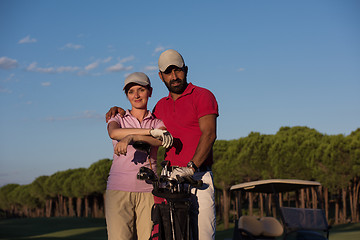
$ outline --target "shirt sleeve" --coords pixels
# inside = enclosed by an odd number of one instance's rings
[[[197,103],[196,106],[197,110],[198,118],[205,116],[205,115],[214,114],[217,116],[219,116],[218,104],[216,99],[212,92],[206,89],[202,89],[204,90],[197,94],[196,98],[195,98]]]
[[[110,118],[107,124],[108,127],[111,122],[116,122],[119,126],[121,129],[121,124],[120,119],[118,115],[114,116],[116,117],[112,117],[111,120]]]
[[[158,119],[156,119],[156,123],[154,128],[158,128],[165,127],[166,129],[166,127],[162,120]]]

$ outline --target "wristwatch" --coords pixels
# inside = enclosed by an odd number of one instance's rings
[[[198,168],[193,161],[189,161],[191,162],[188,162],[187,167],[189,167],[194,168],[195,172],[199,169]]]

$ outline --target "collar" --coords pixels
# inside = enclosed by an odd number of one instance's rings
[[[190,82],[185,90],[180,96],[178,99],[184,96],[191,94],[195,88],[195,85],[194,85]],[[170,91],[169,94],[166,99],[169,100],[167,99],[172,99],[171,96]]]
[[[152,113],[148,110],[147,111],[147,115],[143,118],[145,119],[149,119],[147,118],[152,119],[153,119],[155,118]],[[134,117],[131,113],[129,109],[127,110],[126,111],[124,115],[125,118],[127,116]]]

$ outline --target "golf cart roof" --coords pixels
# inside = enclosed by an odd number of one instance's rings
[[[233,185],[230,189],[231,191],[235,190],[239,190],[248,192],[271,193],[288,192],[295,191],[304,188],[314,187],[321,186],[320,182],[302,180],[290,179],[269,179],[267,180],[263,180],[241,183],[242,184]]]

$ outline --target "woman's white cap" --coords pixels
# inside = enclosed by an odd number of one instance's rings
[[[162,72],[164,72],[168,67],[172,65],[176,66],[180,68],[184,67],[185,65],[183,58],[176,50],[171,49],[164,51],[160,56],[158,62],[159,70]]]
[[[141,72],[135,72],[127,76],[124,82],[124,88],[123,88],[125,91],[125,87],[130,83],[134,83],[138,84],[142,86],[147,86],[148,84],[151,88],[151,85],[150,80],[147,75]]]

